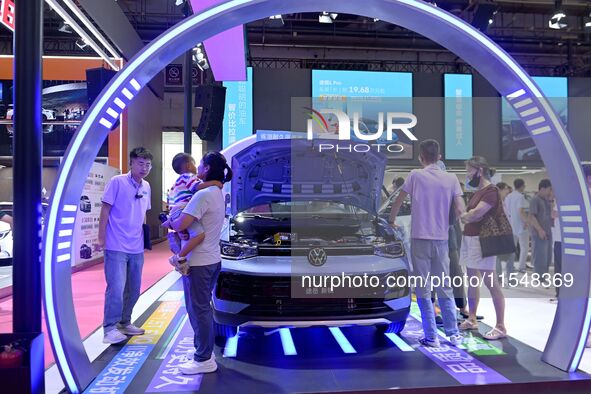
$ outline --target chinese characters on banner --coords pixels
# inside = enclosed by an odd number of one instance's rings
[[[225,114],[223,124],[223,146],[224,148],[244,138],[251,136],[253,132],[252,97],[252,67],[247,67],[247,81],[232,81],[224,82],[223,85],[226,89],[226,97]]]
[[[103,251],[97,251],[99,220],[105,186],[112,177],[119,174],[119,170],[99,163],[94,163],[85,182],[79,204],[74,232],[74,252],[75,258],[72,260],[75,266],[90,260],[94,260],[103,256]]]
[[[147,392],[195,392],[199,391],[202,379],[202,375],[194,375],[186,376],[181,373],[178,366],[186,362],[193,357],[193,353],[189,353],[194,347],[194,334],[186,316],[181,324],[180,332],[174,338],[174,343],[163,357],[164,359],[148,387]]]
[[[0,0],[0,22],[5,26],[13,32],[15,28],[15,2],[12,0]]]
[[[163,334],[179,311],[180,305],[180,301],[172,301],[168,302],[162,302],[157,309],[142,326],[146,331],[145,335],[135,336],[124,346],[84,392],[87,393],[100,393],[123,394],[129,386],[155,348],[157,343],[161,340]]]
[[[472,100],[472,76],[468,74],[444,74],[445,116],[445,159],[452,160],[465,160],[469,158],[473,155],[473,123]]]
[[[103,371],[92,383],[90,387],[84,392],[91,393],[108,393],[115,394],[124,393],[148,357],[154,346],[138,345],[126,345],[115,357]]]

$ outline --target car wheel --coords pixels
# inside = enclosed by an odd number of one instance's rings
[[[403,331],[406,321],[404,320],[405,321],[393,322],[389,324],[379,324],[375,326],[378,333],[380,334],[391,333],[398,334]]]

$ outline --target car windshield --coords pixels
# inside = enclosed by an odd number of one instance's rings
[[[388,198],[382,205],[379,211],[379,216],[389,216],[393,203],[400,193],[400,189],[388,197]],[[407,196],[404,201],[399,211],[398,216],[407,216],[411,214],[411,201],[410,196]]]

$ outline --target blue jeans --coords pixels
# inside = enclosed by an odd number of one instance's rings
[[[453,292],[449,279],[450,265],[448,241],[413,239],[411,241],[411,253],[413,261],[413,274],[422,278],[426,283],[417,283],[415,290],[418,305],[420,309],[424,334],[427,340],[435,340],[437,337],[437,332],[434,309],[431,300],[431,290],[436,290],[438,301],[442,314],[446,336],[450,336],[458,334],[457,318],[456,309]],[[427,282],[427,278],[436,276],[442,278],[447,278],[433,289],[430,288],[430,282]]]
[[[132,311],[139,297],[140,293],[142,270],[144,259],[144,253],[134,254],[130,254],[123,252],[105,250],[104,267],[107,286],[105,296],[104,318],[103,325],[105,334],[116,328],[116,324],[126,325],[130,324]]]
[[[213,312],[211,304],[212,292],[221,269],[221,262],[204,266],[190,266],[189,276],[183,276],[183,284],[186,308],[191,326],[194,332],[194,345],[196,350],[194,356],[194,360],[198,362],[203,362],[209,360],[214,348],[214,341]]]

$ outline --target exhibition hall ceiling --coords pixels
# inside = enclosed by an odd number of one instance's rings
[[[460,59],[434,43],[411,31],[379,20],[379,15],[368,17],[331,13],[328,9],[326,15],[307,13],[283,15],[279,18],[255,21],[246,26],[249,62],[257,67],[313,67],[320,62],[329,62],[336,59],[342,60],[360,58],[372,63],[383,61],[432,62],[444,64],[463,63]],[[483,31],[514,56],[531,72],[541,75],[566,75],[591,76],[591,1],[567,0],[558,3],[553,0],[514,1],[510,0],[436,0],[436,5],[460,17]],[[182,0],[118,0],[118,5],[143,41],[148,42],[184,18]],[[96,55],[71,28],[65,27],[60,16],[46,5],[44,20],[45,53],[53,55]],[[8,30],[0,26],[0,54],[11,54],[12,37]],[[566,16],[554,28],[549,27],[552,17],[560,9]],[[301,59],[311,60],[303,66],[293,62]],[[53,0],[65,8],[66,0]]]

